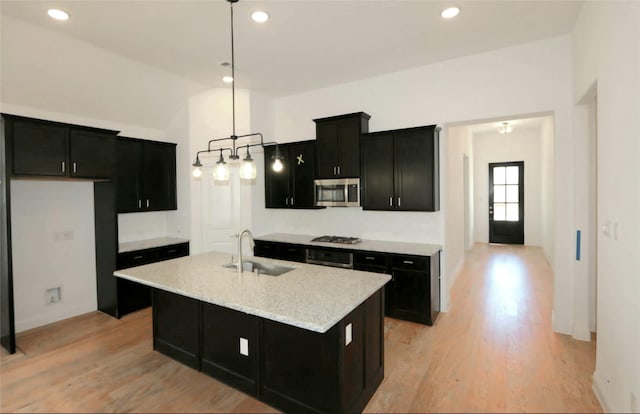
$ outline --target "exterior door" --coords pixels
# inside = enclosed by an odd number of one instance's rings
[[[513,162],[489,163],[489,243],[524,244],[524,161]]]

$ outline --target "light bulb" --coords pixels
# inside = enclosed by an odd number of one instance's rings
[[[200,178],[202,174],[202,171],[200,167],[197,167],[193,169],[192,174],[194,178]]]
[[[227,181],[229,178],[229,169],[227,164],[223,162],[221,163],[217,163],[214,169],[213,173],[213,177],[215,181]]]
[[[278,172],[282,171],[282,170],[284,166],[282,162],[279,158],[276,158],[272,165],[272,167],[273,171]]]
[[[452,18],[458,15],[460,11],[459,8],[455,7],[451,7],[446,9],[441,12],[441,17],[448,19]]]
[[[242,161],[242,162],[239,173],[241,179],[251,180],[256,178],[257,174],[257,170],[255,164],[252,160],[246,160],[246,159]]]
[[[58,9],[49,9],[47,13],[52,18],[56,20],[64,21],[69,19],[69,14],[66,12],[62,10]]]
[[[251,18],[256,22],[258,23],[262,23],[266,22],[269,18],[269,14],[263,11],[256,11],[251,14]]]

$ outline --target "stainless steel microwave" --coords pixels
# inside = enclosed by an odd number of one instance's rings
[[[341,207],[356,207],[360,206],[360,178],[345,178],[343,179],[323,179],[314,181],[315,191],[315,206]]]

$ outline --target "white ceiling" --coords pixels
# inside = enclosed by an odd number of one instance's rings
[[[572,29],[582,1],[485,1],[315,0],[242,0],[234,5],[235,25],[236,87],[252,89],[276,97],[298,93],[463,56],[569,33]],[[0,0],[0,13],[63,33],[117,53],[166,70],[211,87],[228,87],[221,80],[222,75],[230,71],[219,64],[230,60],[230,22],[229,3],[222,0],[54,0],[48,1]],[[68,22],[53,21],[45,13],[52,5],[72,14]],[[249,14],[256,9],[266,10],[272,18],[261,26],[251,21]],[[453,20],[443,20],[440,11],[453,3],[461,9],[460,15]]]

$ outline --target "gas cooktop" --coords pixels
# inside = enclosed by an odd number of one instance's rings
[[[360,243],[362,240],[359,238],[354,237],[332,236],[327,235],[325,236],[316,237],[310,241],[315,242],[325,242],[332,243],[349,244],[353,244]]]

